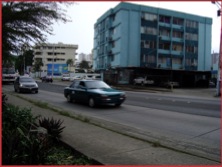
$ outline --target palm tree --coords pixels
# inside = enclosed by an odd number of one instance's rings
[[[67,59],[66,63],[68,67],[70,67],[73,66],[74,62],[73,62],[73,59]],[[67,70],[70,71],[70,70]],[[69,69],[69,68],[68,68]]]

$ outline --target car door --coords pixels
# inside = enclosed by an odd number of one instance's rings
[[[77,90],[77,94],[76,95],[78,96],[78,100],[83,102],[87,102],[88,100],[87,88],[84,81],[80,81],[78,87],[77,85],[77,89],[75,90]]]
[[[77,94],[78,91],[77,90],[78,84],[79,86],[79,81],[74,81],[76,82],[73,82],[70,86],[68,90],[68,94],[70,94],[70,95],[73,100],[77,100],[78,99]]]

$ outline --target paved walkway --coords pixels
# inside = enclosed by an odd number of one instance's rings
[[[69,117],[63,116],[51,110],[44,109],[36,106],[32,104],[27,101],[20,98],[7,93],[8,101],[10,103],[22,107],[31,107],[33,114],[56,119],[60,119],[64,121],[63,125],[66,127],[62,134],[62,141],[66,143],[77,150],[101,163],[105,165],[219,165],[219,163],[215,161],[210,160],[175,151],[166,148],[160,147],[155,147],[153,144],[123,135],[94,125],[86,120],[85,121],[80,121]]]

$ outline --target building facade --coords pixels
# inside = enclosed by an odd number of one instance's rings
[[[211,35],[212,19],[195,15],[169,10],[127,3],[119,3],[115,8],[109,10],[98,19],[94,26],[94,51],[93,66],[95,70],[105,70],[111,68],[133,68],[131,67],[141,68],[158,69],[176,71],[182,71],[203,72],[211,70]]]
[[[60,42],[56,44],[49,44],[51,43],[44,44],[40,44],[35,46],[34,49],[34,58],[33,65],[35,64],[37,60],[38,60],[42,61],[43,65],[41,68],[41,71],[46,72],[47,72],[48,75],[60,75],[63,73],[69,72],[73,72],[75,70],[74,67],[76,55],[76,50],[78,49],[78,45],[64,44]],[[67,65],[67,60],[70,59],[73,61],[73,65]]]

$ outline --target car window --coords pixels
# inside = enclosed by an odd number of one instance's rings
[[[82,80],[79,85],[85,87],[85,84]]]
[[[95,89],[106,88],[110,88],[110,86],[108,86],[105,82],[101,81],[89,81],[87,82],[86,83],[86,87],[90,89]]]
[[[79,81],[77,81],[73,82],[70,86],[71,88],[75,88],[79,85]]]
[[[33,82],[35,81],[31,78],[20,78],[20,81],[23,82]]]

